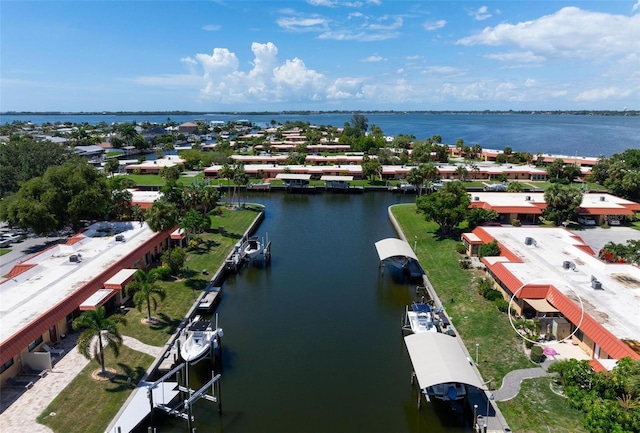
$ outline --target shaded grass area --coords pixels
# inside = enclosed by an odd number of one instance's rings
[[[579,411],[568,406],[567,400],[551,391],[550,386],[551,379],[547,377],[523,380],[520,392],[514,399],[504,402],[498,402],[498,406],[509,423],[511,428],[514,432],[531,433],[546,433],[550,431],[555,433],[574,432],[579,433],[588,431],[583,426],[583,414]]]
[[[127,386],[127,378],[132,377],[132,384],[137,383],[154,360],[151,356],[133,350],[123,345],[118,358],[114,358],[110,351],[106,350],[106,367],[117,369],[117,376],[108,381],[97,381],[91,378],[92,371],[101,368],[95,361],[90,362],[72,382],[54,399],[36,420],[41,423],[46,425],[56,432],[67,433],[104,432],[132,391],[133,386]]]
[[[4,255],[10,252],[12,250],[9,248],[0,248],[0,256]]]
[[[122,334],[136,338],[149,345],[158,346],[164,345],[193,303],[196,297],[222,263],[233,246],[255,219],[261,209],[256,206],[241,210],[233,210],[223,209],[220,216],[211,217],[212,223],[210,232],[202,235],[204,241],[201,247],[189,252],[187,259],[187,266],[194,271],[186,278],[177,281],[161,283],[168,293],[165,300],[160,303],[157,310],[153,315],[160,320],[157,324],[147,325],[140,322],[146,316],[146,307],[139,311],[132,309],[126,314],[127,324],[120,329]],[[132,378],[132,383],[137,383],[153,362],[152,357],[122,345],[120,355],[116,360],[108,349],[106,353],[106,368],[117,368],[118,375],[112,380],[105,382],[94,381],[90,374],[100,366],[92,361],[56,398],[38,418],[38,421],[48,426],[56,432],[104,432],[133,389],[126,386],[128,376]],[[208,269],[208,275],[202,274],[201,269]]]
[[[407,239],[417,239],[417,255],[421,263],[453,323],[461,335],[470,354],[475,358],[476,344],[479,344],[478,368],[485,380],[492,380],[491,386],[495,387],[509,371],[521,368],[528,368],[532,365],[523,352],[521,339],[511,327],[506,314],[498,311],[494,303],[488,301],[476,292],[474,282],[475,276],[484,274],[461,269],[458,261],[463,257],[455,251],[455,245],[460,241],[453,239],[442,239],[437,234],[437,224],[425,221],[423,217],[416,213],[415,204],[393,206],[393,212]]]

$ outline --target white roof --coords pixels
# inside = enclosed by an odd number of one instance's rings
[[[417,257],[411,247],[407,242],[400,239],[392,238],[387,238],[374,243],[379,256],[380,261],[393,257],[399,256],[411,258],[417,261]]]
[[[283,173],[279,173],[276,175],[276,179],[285,180],[310,180],[311,176],[310,174],[303,174]]]
[[[323,175],[320,180],[327,181],[339,181],[348,182],[353,180],[353,176],[341,176]]]
[[[99,289],[92,295],[80,304],[79,309],[82,310],[93,310],[98,306],[102,304],[111,296],[115,293],[115,290],[109,289]]]
[[[563,228],[529,227],[481,227],[510,251],[522,260],[522,263],[506,263],[502,265],[523,284],[551,284],[572,300],[579,296],[587,313],[618,338],[640,341],[640,298],[638,294],[640,287],[640,268],[629,264],[612,264],[601,261],[582,240],[579,235]],[[602,290],[594,290],[591,285],[592,275],[602,283]],[[566,269],[562,266],[566,260],[575,264],[574,269]],[[532,237],[536,242],[531,245],[525,245],[525,237]]]
[[[121,269],[120,271],[110,278],[104,283],[105,286],[112,285],[117,285],[122,286],[122,284],[128,280],[132,275],[136,273],[138,269]]]
[[[457,338],[445,334],[433,332],[413,334],[405,337],[405,341],[420,388],[424,389],[442,383],[460,383],[482,388],[484,384],[476,372]]]
[[[62,301],[103,272],[116,262],[147,241],[156,234],[145,223],[117,222],[113,223],[97,223],[89,227],[81,236],[82,240],[70,245],[57,245],[31,257],[20,264],[35,266],[11,279],[7,279],[0,284],[0,342],[3,342],[15,333],[28,326],[42,314],[53,306]],[[114,235],[98,237],[108,228],[122,230],[127,242],[117,242]],[[70,262],[69,257],[73,254],[81,254],[81,262]]]

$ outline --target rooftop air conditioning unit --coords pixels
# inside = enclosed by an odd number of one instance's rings
[[[115,241],[120,242],[124,242],[125,240],[125,239],[124,235],[120,234],[121,235],[116,235],[115,237]]]
[[[591,285],[594,290],[602,290],[602,283],[597,280],[593,280],[595,281],[592,281]]]
[[[479,196],[474,196],[474,201],[479,201],[480,197],[479,199]]]
[[[606,199],[606,197],[604,196],[600,196],[600,201],[605,201]]]
[[[531,196],[527,195],[526,197],[525,195],[525,201],[531,201]]]
[[[534,239],[531,237],[526,237],[525,240],[525,245],[532,245],[534,243]]]
[[[562,267],[565,269],[569,269],[571,264],[571,262],[569,261],[563,261],[563,263]]]

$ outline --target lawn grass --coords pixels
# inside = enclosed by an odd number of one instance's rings
[[[4,255],[10,252],[12,250],[9,248],[0,248],[0,256]]]
[[[417,239],[417,256],[429,279],[436,291],[454,325],[460,334],[471,356],[475,358],[476,344],[479,344],[478,368],[485,380],[492,380],[491,387],[499,386],[504,376],[511,370],[532,367],[522,349],[522,340],[511,327],[507,315],[498,311],[494,303],[488,301],[478,294],[474,285],[475,276],[482,274],[477,271],[460,269],[459,262],[462,256],[455,251],[455,245],[460,241],[453,239],[441,239],[436,235],[437,224],[425,221],[423,217],[417,214],[415,204],[393,206],[393,213],[407,238],[411,240]]]
[[[105,431],[130,394],[133,388],[127,385],[127,379],[131,376],[133,385],[139,381],[153,361],[152,356],[122,346],[119,358],[114,358],[110,350],[106,350],[105,367],[117,369],[117,376],[111,380],[102,382],[91,379],[91,373],[101,367],[94,361],[90,362],[60,394],[54,399],[37,419],[37,421],[51,428],[54,432],[67,433],[101,432]]]
[[[505,417],[509,422],[510,427],[514,432],[531,433],[547,433],[551,431],[555,433],[571,432],[579,433],[588,432],[583,426],[583,414],[579,411],[570,407],[566,399],[552,392],[550,388],[550,378],[546,377],[528,379],[522,382],[520,392],[514,399],[504,402],[498,402],[498,406]]]
[[[194,271],[186,278],[173,282],[161,282],[167,293],[165,300],[159,303],[157,311],[152,314],[160,320],[159,324],[151,326],[141,323],[141,319],[146,318],[146,307],[139,311],[132,309],[126,314],[127,325],[121,327],[121,334],[136,338],[149,345],[158,346],[164,345],[193,303],[198,290],[203,289],[213,274],[223,263],[228,254],[258,215],[261,209],[259,206],[248,206],[244,209],[238,210],[223,209],[220,215],[211,217],[212,223],[210,232],[202,236],[204,241],[200,248],[188,251],[187,264]],[[110,351],[106,351],[106,368],[117,368],[118,376],[111,381],[99,382],[91,379],[91,373],[100,366],[92,361],[54,400],[38,418],[38,422],[45,424],[56,432],[104,432],[130,394],[132,389],[126,386],[127,378],[131,377],[134,384],[142,377],[153,361],[152,357],[122,345],[119,358],[115,359]],[[208,270],[208,276],[202,273],[203,268]]]
[[[148,325],[140,322],[147,316],[145,305],[140,312],[134,308],[130,309],[126,315],[128,325],[120,331],[125,335],[136,338],[149,345],[158,346],[164,345],[213,275],[222,264],[233,247],[258,215],[261,209],[257,206],[248,206],[244,209],[238,210],[223,209],[221,215],[212,217],[211,230],[207,233],[200,235],[203,241],[199,248],[189,249],[185,265],[189,268],[188,277],[169,282],[160,282],[159,285],[165,289],[166,295],[165,299],[159,303],[156,311],[151,314],[160,321],[156,324]],[[206,275],[201,271],[208,270]]]

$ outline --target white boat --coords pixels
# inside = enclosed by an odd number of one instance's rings
[[[242,246],[242,250],[244,257],[248,260],[255,260],[261,258],[264,252],[264,248],[261,242],[257,236],[253,236],[248,238]]]
[[[213,327],[210,321],[206,320],[195,320],[184,330],[180,340],[180,355],[185,362],[196,362],[203,358],[219,347],[219,340],[223,335],[222,329]]]
[[[448,383],[438,384],[427,388],[427,393],[429,397],[432,397],[442,401],[454,401],[463,399],[466,395],[466,388],[464,384],[460,383],[452,383]]]
[[[414,302],[410,308],[407,308],[405,315],[405,323],[403,327],[404,329],[409,330],[414,333],[429,332],[438,332],[438,329],[435,323],[431,307],[427,304],[423,303]]]

